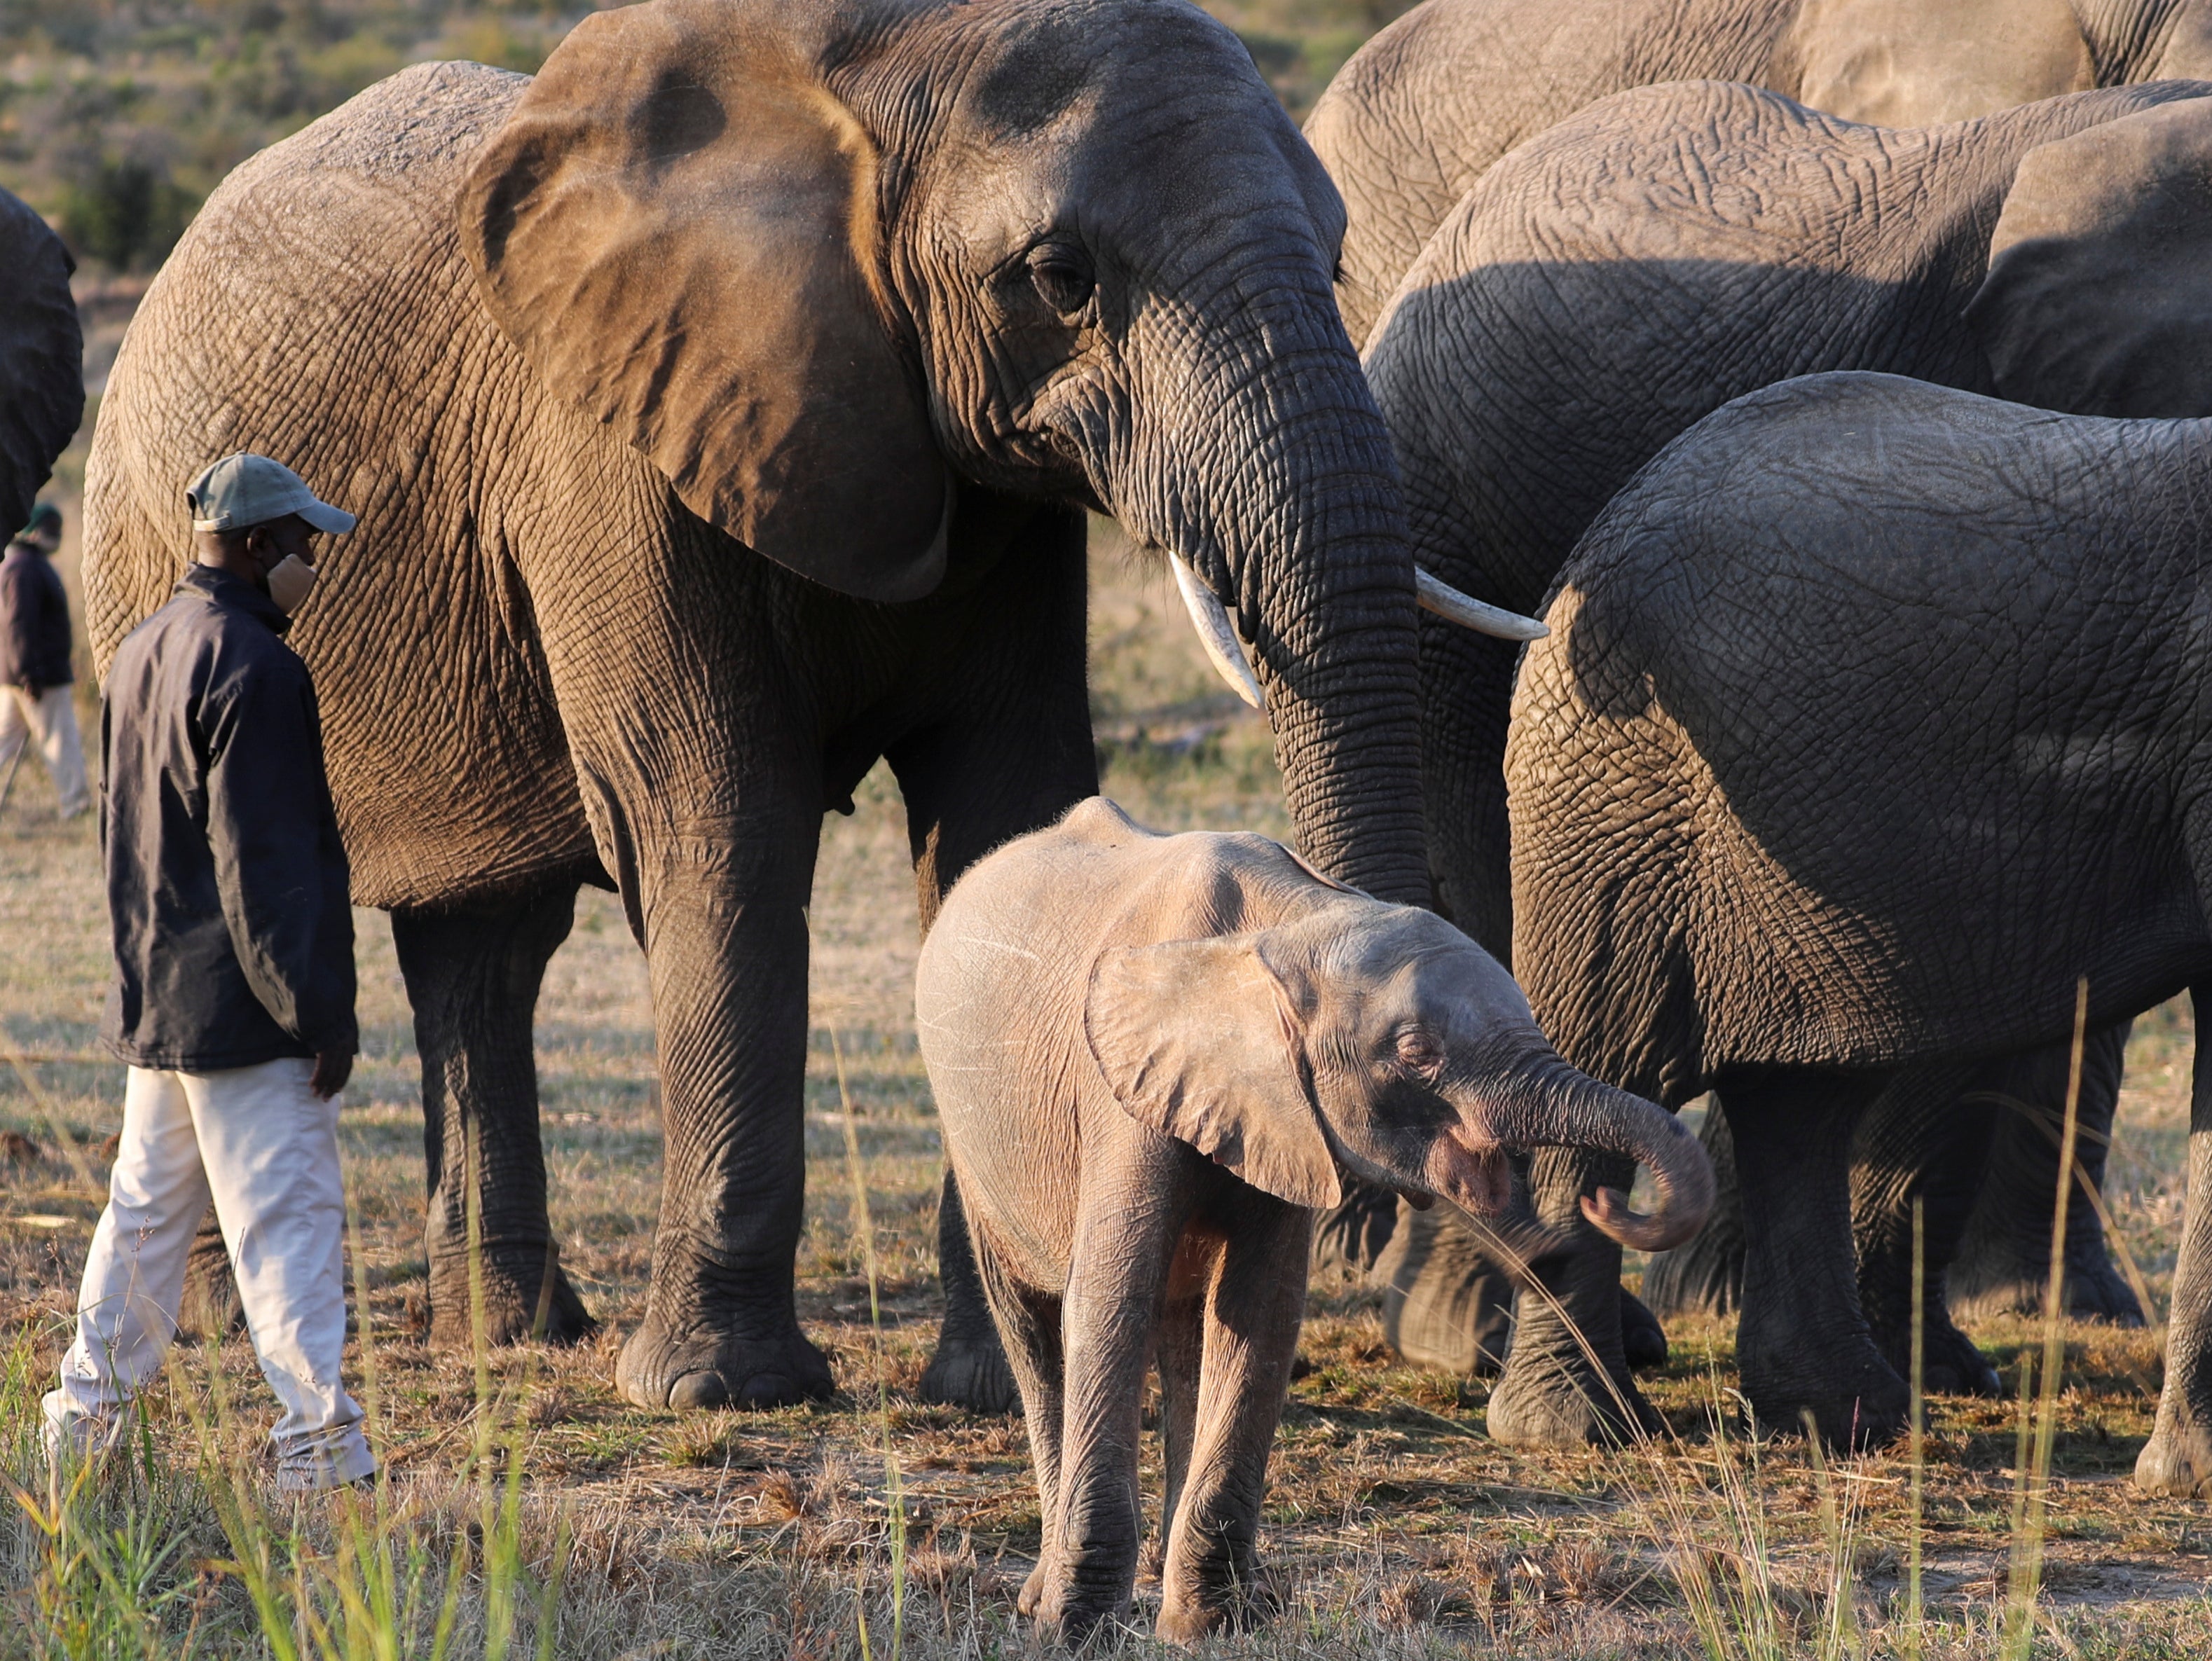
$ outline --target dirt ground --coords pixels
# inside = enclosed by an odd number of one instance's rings
[[[488,1358],[489,1379],[520,1416],[526,1488],[572,1538],[557,1653],[613,1657],[863,1653],[854,1616],[890,1585],[895,1513],[903,1513],[904,1646],[932,1656],[1028,1653],[1011,1601],[1039,1540],[1021,1422],[922,1406],[912,1394],[935,1329],[934,1228],[940,1150],[909,1010],[916,931],[896,790],[880,769],[826,829],[814,901],[807,1224],[799,1257],[800,1316],[831,1355],[844,1394],[814,1408],[681,1417],[628,1408],[611,1388],[615,1351],[643,1306],[661,1152],[645,967],[612,897],[586,890],[539,1004],[538,1042],[555,1220],[568,1267],[603,1326],[598,1341],[566,1352],[517,1348]],[[1666,1448],[1540,1456],[1504,1450],[1482,1434],[1488,1385],[1390,1364],[1370,1291],[1318,1286],[1273,1467],[1252,1631],[1219,1644],[1221,1654],[1827,1655],[1859,1652],[1996,1655],[2014,1529],[2017,1402],[1933,1401],[1924,1506],[1927,1627],[1903,1623],[1911,1482],[1905,1449],[1822,1464],[1797,1440],[1747,1445],[1737,1432],[1729,1325],[1677,1322],[1669,1367],[1645,1386],[1680,1438]],[[44,774],[27,759],[0,823],[0,1322],[49,1377],[105,1181],[100,1144],[118,1125],[123,1075],[94,1040],[106,966],[94,829],[58,822]],[[2073,1657],[2212,1653],[2212,1506],[2147,1500],[2128,1482],[2156,1401],[2159,1335],[2069,1326],[2037,1652]],[[427,1348],[418,1086],[410,1017],[383,915],[359,912],[362,1052],[342,1122],[382,1438],[400,1483],[433,1486],[465,1460],[483,1391],[471,1360]],[[1107,536],[1097,556],[1094,685],[1109,791],[1155,826],[1285,828],[1265,731],[1211,679],[1162,573],[1135,568]],[[2179,1231],[2192,1023],[2185,1003],[2138,1023],[2109,1185],[2112,1210],[2162,1306]],[[222,1353],[241,1452],[269,1416],[244,1343]],[[873,1226],[883,1318],[874,1327],[845,1134],[850,1111]],[[1972,1328],[2014,1387],[2037,1324],[2006,1318]],[[1701,1636],[1695,1590],[1701,1565],[1745,1592],[1734,1616]],[[0,1432],[20,1452],[33,1409],[16,1391]],[[1157,1506],[1157,1450],[1144,1478]]]

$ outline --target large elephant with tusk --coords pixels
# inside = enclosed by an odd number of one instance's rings
[[[533,80],[465,63],[409,69],[244,166],[215,194],[149,293],[115,369],[88,474],[88,609],[100,657],[165,597],[187,543],[184,482],[226,450],[271,452],[361,517],[293,633],[321,689],[331,775],[361,902],[390,907],[424,1067],[433,1337],[469,1332],[471,1225],[481,1226],[483,1306],[495,1339],[590,1323],[557,1262],[536,1117],[531,1011],[581,882],[614,885],[650,965],[666,1136],[649,1301],[617,1367],[625,1395],[653,1408],[781,1402],[829,1391],[829,1367],[797,1325],[792,1287],[802,1198],[808,899],[820,821],[884,757],[904,792],[923,925],[966,864],[1097,789],[1085,685],[1085,507],[1183,561],[1217,641],[1247,643],[1304,852],[1330,875],[1390,900],[1426,902],[1414,664],[1416,585],[1390,451],[1329,286],[1344,215],[1335,191],[1231,33],[1181,0],[655,0],[586,18]],[[1010,1393],[946,1191],[948,1318],[928,1388],[989,1406]]]

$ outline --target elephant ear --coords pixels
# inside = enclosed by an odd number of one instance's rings
[[[12,195],[0,190],[0,278],[8,297],[0,306],[0,539],[11,535],[25,523],[55,459],[74,435],[82,415],[82,340],[78,312],[69,286],[73,264],[64,246],[39,215]]]
[[[2013,401],[2078,414],[2139,417],[2212,415],[2212,99],[2197,98],[2165,105],[2033,149],[2021,159],[1992,239],[1988,273],[1965,316],[1988,357],[2000,395]]]
[[[842,593],[883,602],[921,597],[941,579],[951,489],[931,432],[924,390],[895,324],[880,265],[877,153],[866,133],[823,84],[818,66],[841,43],[821,35],[840,9],[776,5],[766,0],[658,0],[587,17],[565,39],[471,166],[457,203],[460,236],[491,312],[541,379],[648,456],[689,509],[769,558]]]
[[[1338,1204],[1342,1194],[1336,1166],[1295,1048],[1291,1011],[1284,988],[1258,952],[1255,936],[1237,935],[1109,949],[1094,965],[1085,1003],[1084,1028],[1093,1055],[1121,1106],[1139,1122],[1198,1149],[1249,1183],[1290,1203],[1319,1209]]]

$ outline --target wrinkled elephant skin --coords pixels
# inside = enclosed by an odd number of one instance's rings
[[[580,881],[616,887],[650,969],[666,1149],[650,1295],[618,1367],[624,1394],[649,1407],[782,1402],[831,1387],[792,1301],[802,1201],[808,901],[820,821],[884,757],[904,793],[924,927],[954,876],[983,851],[1053,820],[1097,787],[1085,679],[1084,508],[1182,559],[1227,609],[1262,687],[1300,846],[1321,867],[1380,896],[1424,900],[1413,676],[1415,586],[1389,451],[1329,287],[1342,215],[1334,189],[1231,33],[1191,6],[1123,0],[655,0],[586,17],[533,80],[469,64],[417,65],[248,161],[213,195],[149,294],[116,367],[88,472],[88,612],[101,657],[166,595],[186,543],[182,483],[224,450],[266,451],[360,515],[292,635],[320,687],[333,786],[362,902],[390,907],[424,1064],[434,1335],[465,1331],[471,1196],[481,1211],[484,1300],[493,1337],[574,1336],[590,1321],[559,1267],[538,1129],[530,1010]],[[991,1357],[954,1353],[930,1376],[990,1406]],[[948,1349],[989,1342],[951,1264]]]
[[[1808,1411],[1832,1440],[1880,1440],[1901,1427],[1907,1391],[1868,1331],[1853,1272],[1847,1164],[1856,1123],[1893,1073],[2067,1042],[2084,981],[2092,1033],[2212,980],[2202,727],[2212,654],[2191,601],[2212,577],[2212,421],[2124,421],[2052,414],[1889,375],[1831,373],[1791,380],[1730,403],[1678,440],[1599,517],[1562,575],[1549,638],[1530,652],[1517,687],[1508,755],[1516,966],[1539,1019],[1571,1062],[1665,1103],[1714,1088],[1733,1134],[1747,1240],[1738,1354],[1745,1394],[1760,1421],[1787,1428]],[[2199,1053],[2163,1398],[2137,1481],[2164,1493],[2212,1492],[2212,1054]]]
[[[917,1024],[994,1312],[1021,1389],[1040,1490],[1045,1541],[1020,1606],[1073,1644],[1128,1610],[1140,1532],[1135,1496],[1143,1383],[1156,1353],[1162,1377],[1167,1489],[1161,1635],[1192,1643],[1232,1619],[1251,1575],[1265,1467],[1297,1341],[1313,1210],[1338,1203],[1348,1173],[1501,1224],[1513,1201],[1510,1155],[1559,1144],[1600,1146],[1652,1167],[1661,1204],[1649,1218],[1601,1194],[1589,1213],[1617,1240],[1680,1240],[1696,1230],[1711,1200],[1711,1172],[1692,1137],[1658,1108],[1574,1073],[1544,1041],[1515,985],[1495,960],[1431,911],[1382,902],[1325,881],[1277,844],[1253,835],[1152,834],[1101,798],[981,861],[951,893],[917,967]]]

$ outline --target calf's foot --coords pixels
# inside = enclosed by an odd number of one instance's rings
[[[747,1321],[731,1317],[716,1325],[702,1318],[677,1328],[657,1312],[649,1312],[644,1324],[623,1345],[617,1365],[617,1385],[626,1400],[643,1408],[688,1410],[729,1407],[766,1408],[827,1397],[835,1391],[827,1359],[788,1317]]]

